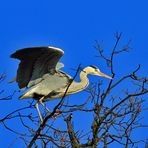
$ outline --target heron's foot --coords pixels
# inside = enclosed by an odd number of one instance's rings
[[[59,111],[56,111],[52,117],[53,118],[58,118],[56,117],[62,113],[63,112]]]

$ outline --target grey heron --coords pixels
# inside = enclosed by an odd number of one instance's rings
[[[10,58],[15,58],[20,60],[20,64],[19,64],[17,72],[16,81],[17,82],[20,89],[28,89],[21,97],[20,95],[20,99],[32,98],[38,100],[38,102],[36,105],[37,110],[40,117],[41,121],[43,120],[38,105],[41,104],[49,111],[48,109],[43,102],[57,98],[62,98],[68,86],[72,79],[72,77],[59,69],[64,66],[63,64],[58,62],[60,58],[64,55],[64,51],[59,48],[49,46],[47,47],[36,47],[26,48],[18,50],[10,56],[12,57]],[[85,68],[80,72],[80,81],[78,82],[72,81],[72,82],[67,91],[66,94],[67,95],[73,94],[83,90],[88,86],[89,82],[87,75],[92,74],[90,75],[102,76],[106,78],[112,79],[111,77],[101,72],[97,67],[93,66],[89,66]]]

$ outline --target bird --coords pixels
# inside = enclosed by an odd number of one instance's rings
[[[87,88],[89,84],[89,80],[87,76],[88,75],[92,75],[101,76],[109,79],[113,79],[111,77],[102,72],[95,66],[91,65],[81,70],[80,75],[80,81],[77,82],[73,80],[73,77],[62,71],[61,68],[64,67],[64,64],[59,62],[60,58],[64,55],[64,51],[61,49],[56,47],[48,46],[39,46],[37,47],[30,47],[17,50],[9,57],[14,58],[20,60],[19,66],[18,66],[16,78],[12,80],[14,81],[15,80],[21,90],[26,90],[26,92],[22,94],[19,98],[22,100],[23,99],[32,98],[36,100],[37,100],[37,102],[35,106],[38,112],[41,122],[43,121],[43,118],[39,109],[39,104],[43,105],[44,106],[46,110],[51,111],[45,106],[44,102],[51,100],[57,99],[58,98],[62,98],[66,90],[66,96],[72,94],[77,93]]]

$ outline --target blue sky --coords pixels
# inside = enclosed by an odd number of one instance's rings
[[[97,40],[101,43],[107,54],[110,53],[114,43],[114,33],[117,31],[124,33],[121,42],[121,46],[128,42],[128,40],[132,40],[130,47],[131,47],[130,53],[122,55],[120,59],[117,60],[117,71],[120,77],[121,76],[134,69],[137,64],[142,64],[142,69],[140,75],[147,75],[148,73],[147,63],[148,47],[147,41],[148,29],[148,21],[147,19],[148,11],[147,7],[148,3],[146,0],[126,0],[122,1],[114,0],[110,1],[104,0],[95,0],[91,1],[85,0],[70,0],[72,1],[64,0],[60,1],[56,0],[24,0],[21,1],[17,0],[9,1],[7,0],[0,3],[0,21],[1,19],[0,28],[0,60],[1,58],[0,67],[0,72],[5,72],[7,75],[7,80],[14,76],[15,76],[17,67],[18,61],[9,58],[9,55],[17,49],[33,46],[55,46],[61,48],[65,51],[65,55],[61,60],[65,65],[64,70],[73,76],[74,72],[70,68],[76,68],[80,63],[84,67],[88,65],[96,65],[103,71],[110,74],[109,70],[106,67],[102,66],[102,61],[100,61],[96,58],[97,52],[94,48],[95,40]],[[15,97],[12,105],[6,102],[0,103],[7,106],[3,108],[0,109],[6,113],[20,106],[20,103]],[[9,86],[5,82],[3,87],[9,90],[4,94],[9,94],[12,90],[17,89],[16,84]],[[98,82],[99,78],[94,77],[90,80]],[[78,97],[78,95],[84,96],[87,94],[81,93],[72,98]],[[9,133],[7,131],[3,131],[4,135]],[[5,137],[4,142],[0,142],[1,145],[5,143]],[[10,137],[16,136],[10,134]],[[143,134],[140,130],[139,134]],[[146,122],[145,118],[144,122]]]

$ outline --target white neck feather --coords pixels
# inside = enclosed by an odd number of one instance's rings
[[[69,88],[68,90],[69,94],[78,92],[83,90],[88,86],[89,82],[88,78],[87,77],[87,76],[89,73],[87,68],[83,69],[80,73],[80,82],[72,82],[72,83]]]

